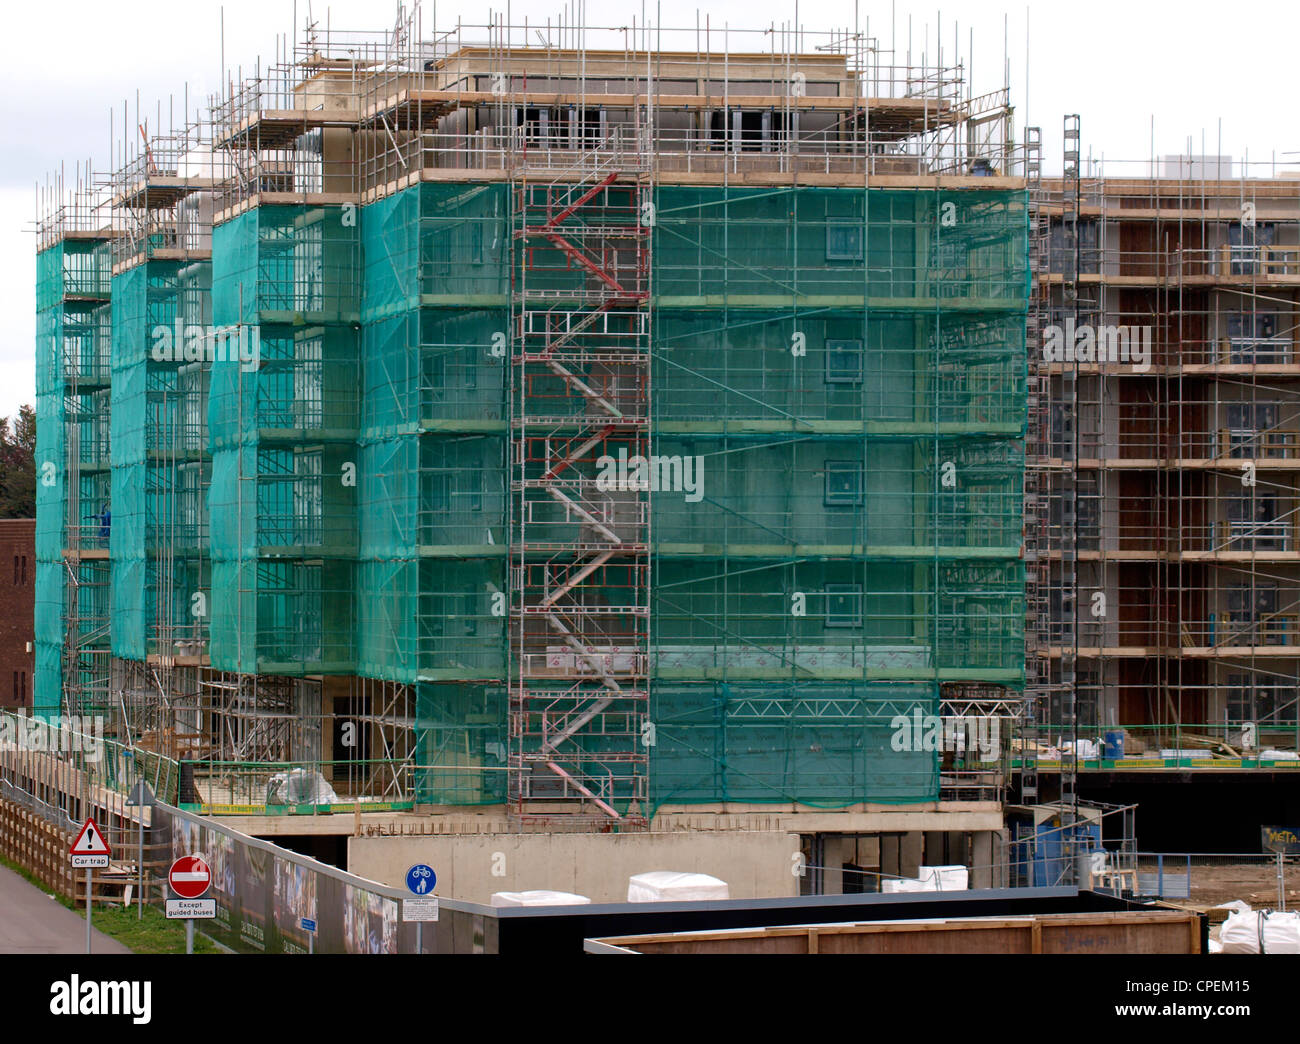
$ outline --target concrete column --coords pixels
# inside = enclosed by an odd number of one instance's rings
[[[948,864],[950,861],[947,855],[945,842],[946,838],[945,832],[939,831],[925,831],[924,836],[924,847],[922,865],[934,866]]]
[[[975,888],[988,888],[995,887],[994,883],[995,877],[992,865],[994,861],[994,834],[988,831],[979,831],[971,834],[971,862],[970,887]]]
[[[822,873],[823,887],[823,894],[830,895],[843,894],[843,866],[846,855],[846,839],[843,835],[833,834],[822,835],[823,860],[824,869]]]
[[[900,872],[900,835],[894,834],[882,834],[879,838],[879,871],[885,878],[903,876]]]
[[[909,878],[916,878],[919,872],[919,868],[922,864],[923,840],[923,831],[910,831],[901,835],[899,853],[900,875]]]

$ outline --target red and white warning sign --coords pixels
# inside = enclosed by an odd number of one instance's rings
[[[169,869],[168,880],[173,891],[180,899],[198,899],[208,891],[211,883],[211,872],[207,863],[200,856],[187,856],[177,859]]]
[[[110,849],[104,837],[92,818],[87,818],[70,849],[71,865],[75,868],[105,868],[109,866]]]

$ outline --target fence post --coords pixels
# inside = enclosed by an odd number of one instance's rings
[[[1163,899],[1163,852],[1157,855],[1157,896]]]

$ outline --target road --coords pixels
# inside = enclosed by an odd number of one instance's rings
[[[0,953],[15,954],[85,954],[85,919],[62,905],[6,867],[0,866]],[[131,953],[130,948],[96,930],[92,934],[92,954],[114,954]]]

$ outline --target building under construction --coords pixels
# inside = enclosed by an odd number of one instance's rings
[[[842,857],[813,851],[815,865],[900,869],[924,861],[995,865],[1007,740],[1021,712],[1025,674],[1023,492],[1032,179],[1041,175],[1034,134],[1016,145],[1007,88],[973,95],[962,59],[857,31],[597,29],[568,25],[424,27],[418,9],[385,33],[307,32],[204,106],[122,114],[110,173],[81,172],[49,190],[39,224],[38,460],[52,463],[39,502],[36,708],[107,715],[120,740],[181,762],[182,800],[214,814],[323,807],[493,814],[513,829],[636,829],[713,814],[744,824],[802,816],[807,837],[848,836]],[[933,716],[1005,722],[990,758],[920,739]],[[899,743],[898,719],[917,722],[917,743]]]
[[[1300,172],[1218,156],[1186,155],[1088,167],[1078,116],[1065,118],[1063,177],[1032,181],[1036,278],[1029,323],[1030,399],[1026,484],[1029,693],[1036,711],[1020,758],[1026,800],[1078,794],[1140,800],[1171,827],[1159,840],[1184,847],[1205,825],[1195,821],[1209,786],[1219,799],[1254,806],[1265,821],[1292,813],[1283,781],[1300,766],[1300,716],[1297,712],[1300,636],[1295,516],[1300,503],[1300,376],[1295,347],[1297,291],[1300,286]],[[1249,815],[1228,843],[1256,847],[1259,824]]]

